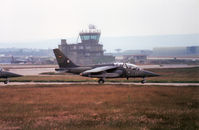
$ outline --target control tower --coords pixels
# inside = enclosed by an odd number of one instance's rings
[[[89,29],[86,31],[81,31],[79,34],[80,39],[81,37],[81,42],[72,44],[68,44],[66,39],[62,39],[60,45],[58,45],[58,48],[75,63],[81,65],[86,65],[97,64],[102,63],[111,62],[115,60],[113,56],[108,56],[104,55],[103,45],[101,44],[99,44],[100,34],[101,36],[101,31],[97,29],[96,28],[94,25],[89,25]]]
[[[99,39],[101,34],[101,31],[97,29],[96,28],[95,26],[90,24],[89,26],[89,30],[87,31],[83,31],[79,33],[79,35],[81,39],[82,43],[99,44],[97,43],[99,43]]]

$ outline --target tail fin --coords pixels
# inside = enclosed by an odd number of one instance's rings
[[[55,55],[59,66],[61,68],[65,68],[78,67],[77,65],[76,65],[67,57],[58,49],[53,49]]]
[[[14,63],[15,60],[13,56],[11,58],[11,63]]]

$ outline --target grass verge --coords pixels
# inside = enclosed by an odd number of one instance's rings
[[[88,130],[86,129],[95,130],[108,129],[112,130],[129,129],[199,129],[199,105],[199,86],[191,87],[182,87],[167,86],[169,87],[161,86],[160,87],[154,86],[150,86],[120,85],[44,85],[24,85],[20,86],[0,87],[0,129],[40,129],[44,130],[51,129],[69,129],[74,130],[79,129]]]

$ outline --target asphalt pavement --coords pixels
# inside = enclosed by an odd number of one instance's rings
[[[0,84],[0,86],[10,86],[15,85],[19,86],[22,85],[40,85],[38,84],[43,85],[58,85],[62,84],[69,85],[86,85],[90,84],[92,85],[96,85],[99,83],[95,82],[9,82],[8,84],[4,84],[2,81]],[[199,86],[199,83],[147,83],[141,84],[143,83],[126,82],[106,82],[103,84],[108,85],[136,85],[151,86]]]

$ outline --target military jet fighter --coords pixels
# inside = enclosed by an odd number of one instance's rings
[[[12,56],[11,64],[21,64],[22,63],[23,64],[28,62],[28,60],[16,59]]]
[[[0,68],[0,78],[5,78],[6,80],[5,79],[4,84],[6,84],[10,81],[9,80],[8,78],[17,77],[21,77],[22,75],[17,74],[5,71],[2,70],[4,69]]]
[[[158,76],[160,75],[146,70],[144,70],[133,64],[127,63],[121,63],[105,64],[89,66],[79,66],[75,64],[58,49],[53,49],[55,55],[59,66],[59,69],[54,69],[57,71],[65,72],[70,73],[79,74],[82,76],[94,78],[98,78],[99,79],[98,82],[99,84],[103,84],[104,83],[106,78],[126,78],[128,81],[128,79],[133,77],[134,78],[138,77],[144,79],[140,82],[143,83],[147,82],[146,81],[145,77],[153,77]]]

